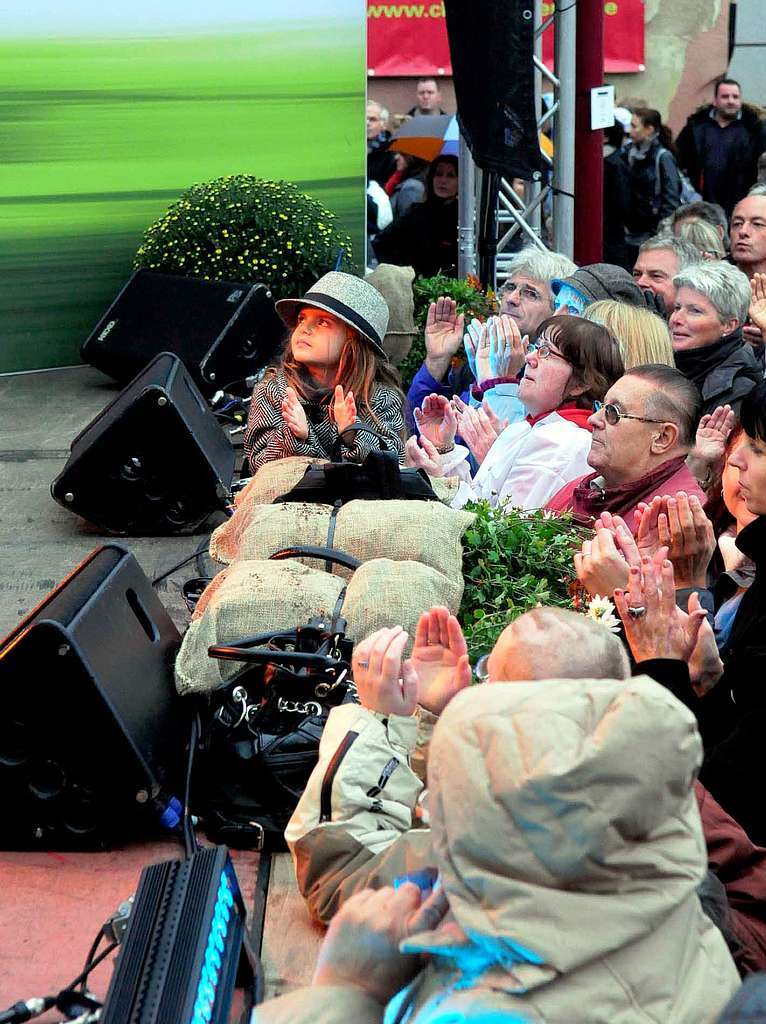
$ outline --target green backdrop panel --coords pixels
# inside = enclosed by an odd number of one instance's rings
[[[80,344],[131,272],[131,262],[145,229],[188,185],[239,172],[295,182],[337,214],[342,228],[352,236],[358,262],[363,256],[364,208],[364,7],[348,0],[335,0],[336,17],[319,25],[309,22],[314,3],[291,4],[290,20],[216,33],[210,31],[153,38],[27,38],[20,36],[0,43],[0,137],[4,156],[0,168],[0,372],[77,363]]]

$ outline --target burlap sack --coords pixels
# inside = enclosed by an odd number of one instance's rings
[[[304,476],[308,466],[317,463],[325,463],[327,459],[318,459],[302,456],[293,456],[271,461],[261,466],[249,482],[235,497],[235,507],[256,503],[265,504],[273,502],[276,498],[290,491]]]
[[[422,563],[453,579],[462,579],[462,536],[475,518],[472,513],[449,508],[439,502],[399,500],[373,501],[354,500],[341,507],[336,516],[332,546],[365,562],[371,559],[386,558],[396,561],[409,560]],[[261,559],[269,557],[280,549],[298,544],[324,546],[327,542],[332,510],[331,506],[296,502],[273,505],[240,505],[233,517],[215,530],[211,538],[210,553],[218,561],[226,563],[240,559]],[[324,564],[311,559],[305,563],[320,570]],[[336,569],[332,570],[348,578],[348,570]]]
[[[251,635],[272,630],[291,629],[306,622],[315,615],[331,616],[344,583],[342,579],[324,572],[315,571],[293,560],[281,562],[241,560],[219,573],[206,589],[196,607],[190,627],[185,635],[175,663],[176,686],[179,693],[206,692],[222,685],[242,667],[240,663],[210,659],[207,647],[217,643],[229,643]]]
[[[453,580],[432,568],[413,561],[394,561],[387,559],[374,559],[357,569],[348,585],[342,613],[348,623],[347,635],[358,641],[380,628],[401,625],[410,635],[405,653],[411,653],[418,619],[423,612],[435,605],[446,605],[453,614],[458,612],[463,592],[463,577]]]
[[[414,299],[412,287],[415,275],[414,268],[385,264],[379,264],[377,268],[366,277],[366,281],[377,289],[384,296],[389,308],[389,319],[387,332],[383,340],[383,347],[389,359],[394,366],[398,366],[408,353],[417,334],[417,328],[414,321]]]
[[[292,560],[283,562],[241,560],[221,572],[206,590],[196,607],[191,625],[184,637],[175,665],[176,688],[181,695],[213,690],[227,682],[241,667],[240,663],[211,659],[208,654],[209,645],[230,643],[250,635],[271,630],[292,629],[317,615],[330,617],[345,583],[342,579],[325,572],[313,570]],[[373,559],[357,569],[349,583],[341,613],[348,622],[347,635],[357,641],[384,626],[402,625],[410,634],[407,651],[411,649],[419,616],[434,605],[445,605],[454,613],[458,611],[463,591],[463,579],[451,580],[434,569],[416,562]]]

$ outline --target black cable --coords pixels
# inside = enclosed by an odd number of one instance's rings
[[[86,967],[70,984],[63,988],[57,997],[57,1000],[64,994],[75,990],[106,957],[118,947],[119,943],[115,941],[111,943],[97,956]]]
[[[87,971],[95,956],[99,945],[104,937],[104,932],[102,927],[99,931],[94,940],[86,957],[83,968],[83,971]],[[81,991],[84,991],[87,974],[80,983]]]
[[[163,573],[153,578],[152,583],[153,587],[193,560],[198,558],[204,548],[209,542],[210,535],[208,533],[195,549],[193,553],[179,562]]]
[[[199,739],[200,727],[199,713],[195,711],[191,726],[190,735],[189,751],[187,763],[184,790],[182,819],[184,847],[186,859],[190,859],[199,848],[194,827],[191,817],[190,803],[191,799],[191,784],[196,747]]]

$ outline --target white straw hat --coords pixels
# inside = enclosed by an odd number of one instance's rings
[[[288,326],[294,328],[301,307],[309,306],[323,309],[331,313],[360,333],[380,356],[387,358],[382,342],[387,330],[389,315],[388,305],[382,295],[371,285],[362,279],[352,275],[335,271],[324,274],[302,298],[290,298],[277,301],[275,307],[279,315]]]

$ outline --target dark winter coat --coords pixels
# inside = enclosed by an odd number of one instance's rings
[[[633,238],[646,238],[656,233],[660,220],[671,215],[681,203],[681,183],[674,155],[655,138],[643,157],[630,159],[630,150],[623,151],[622,157],[628,167],[630,190],[630,206],[626,216],[626,227]]]
[[[759,155],[766,150],[766,122],[761,111],[751,105],[743,104],[741,122],[745,130],[739,142],[729,150],[727,162],[720,179],[720,187],[714,195],[705,186],[706,152],[705,139],[705,128],[710,120],[712,105],[703,106],[690,116],[676,141],[679,167],[685,171],[695,189],[708,201],[719,203],[730,217],[734,206],[757,180],[757,163]]]
[[[729,404],[737,415],[743,399],[757,383],[763,379],[763,371],[751,345],[743,340],[741,327],[730,334],[723,336],[720,342],[706,350],[680,350],[675,353],[676,368],[696,384],[702,393],[703,401],[702,415],[710,414],[719,406]],[[714,347],[720,354],[720,358],[715,358]]]
[[[424,202],[413,205],[403,217],[398,218],[376,237],[373,244],[379,262],[413,267],[419,276],[432,276],[440,272],[452,276],[456,276],[457,252],[458,201],[454,200],[447,202],[430,199]]]

